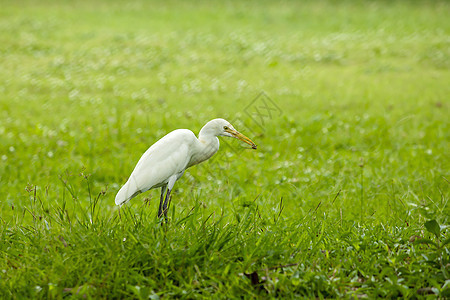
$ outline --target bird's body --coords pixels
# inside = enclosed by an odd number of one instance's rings
[[[172,176],[181,177],[185,169],[201,162],[209,158],[216,153],[219,147],[219,143],[217,138],[207,145],[199,141],[192,131],[185,129],[179,129],[169,133],[154,144],[143,154],[127,182],[121,189],[116,197],[116,204],[120,205],[137,195],[150,189],[160,187],[167,184]],[[164,168],[155,167],[159,165],[164,165]]]
[[[220,135],[234,137],[240,139],[249,144],[256,150],[256,146],[252,141],[235,130],[230,123],[222,119],[214,119],[206,124],[201,130],[198,139],[192,131],[185,129],[178,129],[171,132],[159,140],[148,149],[140,159],[125,185],[119,191],[116,196],[115,201],[116,205],[121,205],[137,195],[150,189],[161,187],[162,191],[158,216],[165,212],[168,199],[174,184],[183,174],[186,169],[196,164],[203,162],[215,154],[219,148],[219,141],[217,137]],[[162,202],[166,188],[168,190],[164,204]]]

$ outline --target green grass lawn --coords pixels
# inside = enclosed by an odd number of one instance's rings
[[[445,1],[225,1],[214,3],[203,1],[4,1],[0,7],[0,298],[167,298],[395,298],[450,297],[449,227],[450,223],[450,102],[450,4]],[[133,199],[119,210],[114,204],[115,193],[124,184],[143,152],[166,133],[178,128],[188,128],[197,133],[208,120],[222,116],[259,145],[255,152],[236,140],[221,138],[221,149],[211,160],[188,170],[175,186],[169,212],[170,222],[163,226],[156,217],[160,191],[150,191]]]

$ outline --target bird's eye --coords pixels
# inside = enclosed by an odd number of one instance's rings
[[[230,128],[228,126],[224,126],[223,128],[224,130],[228,130]]]

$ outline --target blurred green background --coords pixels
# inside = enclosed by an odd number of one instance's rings
[[[416,203],[440,197],[440,192],[449,186],[442,177],[448,178],[449,122],[449,40],[448,3],[431,1],[262,1],[187,2],[127,1],[4,1],[1,9],[0,34],[1,67],[0,78],[1,206],[4,211],[12,205],[21,206],[27,203],[26,185],[36,185],[46,202],[60,198],[64,189],[58,177],[75,175],[85,169],[97,189],[108,187],[104,206],[113,206],[113,194],[125,181],[142,153],[153,143],[169,131],[179,128],[189,128],[196,133],[210,119],[220,117],[243,124],[245,128],[236,127],[260,144],[258,151],[226,152],[228,160],[191,169],[177,185],[179,205],[190,205],[192,193],[201,193],[202,200],[215,206],[217,201],[223,206],[239,197],[251,200],[260,194],[260,201],[273,205],[283,196],[288,206],[304,212],[340,191],[341,206],[357,204],[363,206],[362,214],[383,218],[390,217],[388,199],[397,198]],[[281,111],[259,118],[265,124],[261,127],[250,117],[255,111],[253,101],[263,90]],[[360,184],[365,184],[364,204],[360,202]],[[234,147],[241,147],[236,141],[225,141]],[[218,174],[206,178],[204,173]],[[393,205],[404,207],[398,200]]]
[[[108,298],[180,298],[237,297],[380,298],[449,295],[448,259],[449,181],[450,10],[448,1],[119,1],[0,1],[0,270],[0,297],[19,298],[103,297]],[[235,140],[221,138],[221,149],[211,160],[188,170],[175,186],[170,213],[171,223],[162,228],[155,218],[160,191],[152,191],[137,197],[118,211],[113,198],[147,148],[165,134],[181,127],[197,132],[209,119],[223,117],[259,145],[255,152]],[[245,274],[258,274],[263,284],[255,286]]]

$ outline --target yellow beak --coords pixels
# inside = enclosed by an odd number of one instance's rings
[[[229,133],[234,137],[250,145],[251,145],[252,149],[257,149],[257,145],[251,140],[247,137],[239,132],[235,130],[229,129],[224,130]]]

